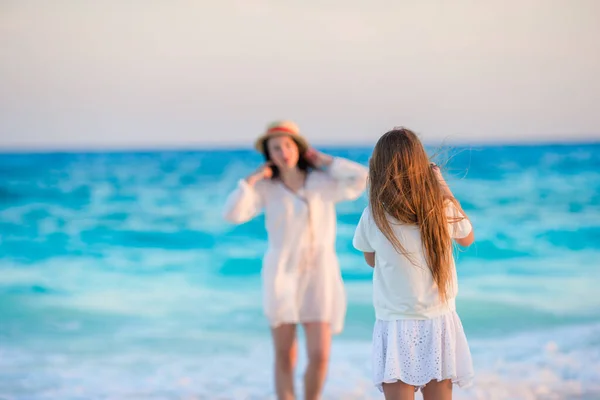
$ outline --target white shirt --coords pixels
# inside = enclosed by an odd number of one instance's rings
[[[319,322],[330,322],[334,334],[342,331],[346,308],[345,294],[338,261],[335,251],[336,223],[335,203],[358,198],[366,187],[367,169],[360,164],[341,158],[335,158],[327,171],[313,171],[308,174],[303,190],[295,193],[288,189],[278,180],[262,180],[251,186],[244,180],[240,180],[237,187],[230,195],[225,205],[224,216],[228,221],[239,224],[248,221],[264,210],[266,228],[268,235],[268,247],[264,257],[262,270],[264,311],[273,327],[286,323]]]
[[[455,264],[452,260],[452,284],[446,303],[442,303],[439,296],[438,287],[434,280],[427,263],[418,226],[401,224],[389,217],[393,231],[407,252],[412,255],[413,262],[394,248],[392,244],[379,229],[373,219],[370,208],[368,206],[363,212],[353,239],[353,245],[358,251],[375,253],[375,264],[373,278],[373,302],[377,319],[388,321],[403,319],[431,319],[455,309],[455,299],[458,289]],[[469,221],[460,212],[453,203],[449,203],[446,209],[450,221],[454,221],[459,218],[464,218],[457,222],[449,223],[451,238],[465,238],[471,231],[472,227]]]

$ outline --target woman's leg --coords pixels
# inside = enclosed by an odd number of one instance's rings
[[[330,323],[315,322],[313,323],[305,323],[304,328],[306,336],[306,343],[308,359],[308,365],[304,377],[304,391],[306,400],[318,400],[322,391],[326,377],[330,351],[331,337]]]
[[[392,383],[383,383],[383,389],[384,395],[386,400],[414,400],[415,387],[399,381]]]
[[[435,380],[430,381],[422,390],[424,400],[452,400],[452,381],[448,379],[448,380],[439,381]]]
[[[278,400],[295,400],[294,387],[294,368],[296,363],[297,355],[296,324],[284,324],[272,329],[272,333],[274,345],[275,361],[275,383],[277,396]]]

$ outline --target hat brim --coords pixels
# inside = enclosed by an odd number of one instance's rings
[[[308,150],[310,146],[307,140],[302,136],[298,134],[293,134],[286,132],[275,132],[268,134],[264,134],[257,138],[255,142],[255,148],[259,153],[264,154],[264,143],[269,139],[276,137],[287,136],[293,139],[297,143],[300,154],[302,154]]]

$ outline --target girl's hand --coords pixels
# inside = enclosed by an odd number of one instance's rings
[[[445,196],[450,197],[454,197],[454,196],[449,187],[442,174],[440,168],[434,163],[430,163],[431,167],[436,177]]]
[[[442,175],[440,168],[434,163],[431,164],[432,169],[441,187],[443,195],[447,198],[454,199],[456,205],[460,213],[469,221],[469,219],[467,215],[458,201],[455,197]],[[465,238],[460,240],[456,240],[459,245],[463,246],[468,246],[472,243],[474,239],[472,230],[471,233]]]
[[[304,154],[305,158],[317,168],[321,169],[330,165],[333,161],[333,157],[324,153],[320,152],[313,148],[309,148]]]
[[[271,178],[273,176],[273,172],[271,166],[271,162],[267,162],[259,167],[258,169],[246,178],[246,182],[250,184],[251,186],[255,185],[258,181]]]

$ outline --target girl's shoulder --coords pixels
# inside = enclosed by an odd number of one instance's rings
[[[454,218],[462,216],[462,215],[458,208],[453,200],[449,199],[445,199],[444,204],[444,209],[447,217],[452,218]]]
[[[359,223],[370,226],[374,224],[373,222],[373,218],[371,209],[370,205],[367,204],[363,210],[361,214],[361,215]]]

